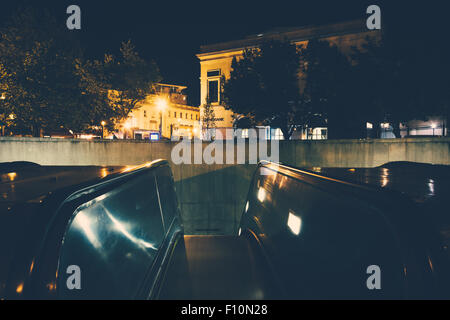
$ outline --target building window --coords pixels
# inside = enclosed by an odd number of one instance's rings
[[[180,119],[182,119],[182,115],[183,116],[181,111],[180,114]]]
[[[196,115],[196,120],[198,120],[198,115]]]
[[[218,79],[216,80],[209,80],[208,83],[208,92],[209,102],[214,103],[220,102],[219,101],[219,81]]]
[[[145,109],[144,112],[144,117],[147,117],[147,113]]]
[[[188,119],[188,113],[185,114],[186,119]]]
[[[213,70],[207,71],[207,77],[217,77],[221,75],[221,70],[219,69],[215,70]]]
[[[193,120],[193,114],[191,114],[191,120]]]
[[[176,112],[174,112],[174,118],[176,118]]]

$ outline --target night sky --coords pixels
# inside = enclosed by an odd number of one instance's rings
[[[386,10],[382,1],[328,1],[312,0],[308,1],[296,0],[287,2],[277,1],[266,2],[260,1],[204,1],[200,2],[186,1],[141,1],[128,0],[118,1],[82,0],[34,1],[11,1],[2,4],[1,21],[8,18],[17,8],[26,5],[45,7],[51,11],[61,23],[61,28],[66,28],[66,7],[71,4],[79,5],[82,12],[82,30],[66,32],[78,32],[88,57],[99,58],[106,52],[117,53],[121,41],[131,39],[142,57],[156,60],[163,78],[163,82],[188,86],[189,105],[199,106],[199,75],[200,67],[195,54],[199,52],[200,45],[238,39],[252,34],[261,33],[276,27],[289,27],[336,22],[350,19],[366,17],[365,10],[369,4],[379,4],[382,9],[382,18],[388,14],[400,14],[399,19],[404,19],[412,5],[405,6],[398,2],[395,8],[391,5]],[[433,5],[428,1],[428,6]]]

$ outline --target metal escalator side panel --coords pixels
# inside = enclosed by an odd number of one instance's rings
[[[414,209],[411,204],[403,199],[379,194],[368,188],[292,169],[279,165],[268,163],[259,166],[250,187],[248,199],[241,221],[240,229],[242,234],[248,229],[257,236],[268,255],[290,299],[344,299],[348,298],[361,299],[383,299],[413,297],[417,294],[427,295],[430,289],[424,281],[418,281],[413,274],[414,269],[426,277],[427,269],[422,260],[417,262],[417,257],[423,257],[424,251],[413,237],[419,231]],[[382,271],[383,281],[382,290],[369,290],[366,282],[368,278],[367,268],[372,265],[379,265]],[[417,249],[413,258],[410,254],[411,248]]]
[[[117,175],[113,179],[89,186],[70,195],[55,212],[54,218],[49,225],[31,276],[25,285],[28,299],[144,299],[149,296],[145,289],[151,287],[151,282],[156,280],[151,271],[160,260],[160,255],[166,252],[166,247],[177,232],[182,232],[178,210],[169,212],[167,201],[161,200],[162,195],[157,185],[157,179],[168,175],[167,183],[173,190],[173,181],[167,162],[161,161],[129,170]],[[73,280],[70,276],[71,266],[78,266],[81,272],[81,289],[73,288]],[[174,203],[172,208],[178,208],[178,204]],[[176,202],[176,196],[169,199]],[[162,203],[166,204],[163,209]]]

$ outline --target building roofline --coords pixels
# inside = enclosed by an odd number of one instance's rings
[[[175,87],[183,89],[187,89],[187,86],[176,85],[172,84],[156,83],[157,85],[169,87]]]
[[[279,31],[269,31],[269,32],[257,35],[253,35],[243,39],[205,45],[200,46],[200,52],[196,56],[199,58],[215,54],[242,50],[246,48],[256,47],[265,40],[286,38],[293,42],[306,41],[315,38],[324,38],[354,33],[374,32],[367,29],[365,19],[358,19],[338,23],[323,25],[313,25],[296,28],[289,28],[289,30]]]

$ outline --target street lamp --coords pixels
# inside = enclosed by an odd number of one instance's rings
[[[433,131],[433,137],[435,135],[435,131],[436,125],[434,122],[431,126]]]
[[[104,139],[104,127],[106,124],[106,122],[104,121],[101,122],[102,130],[102,139]]]

